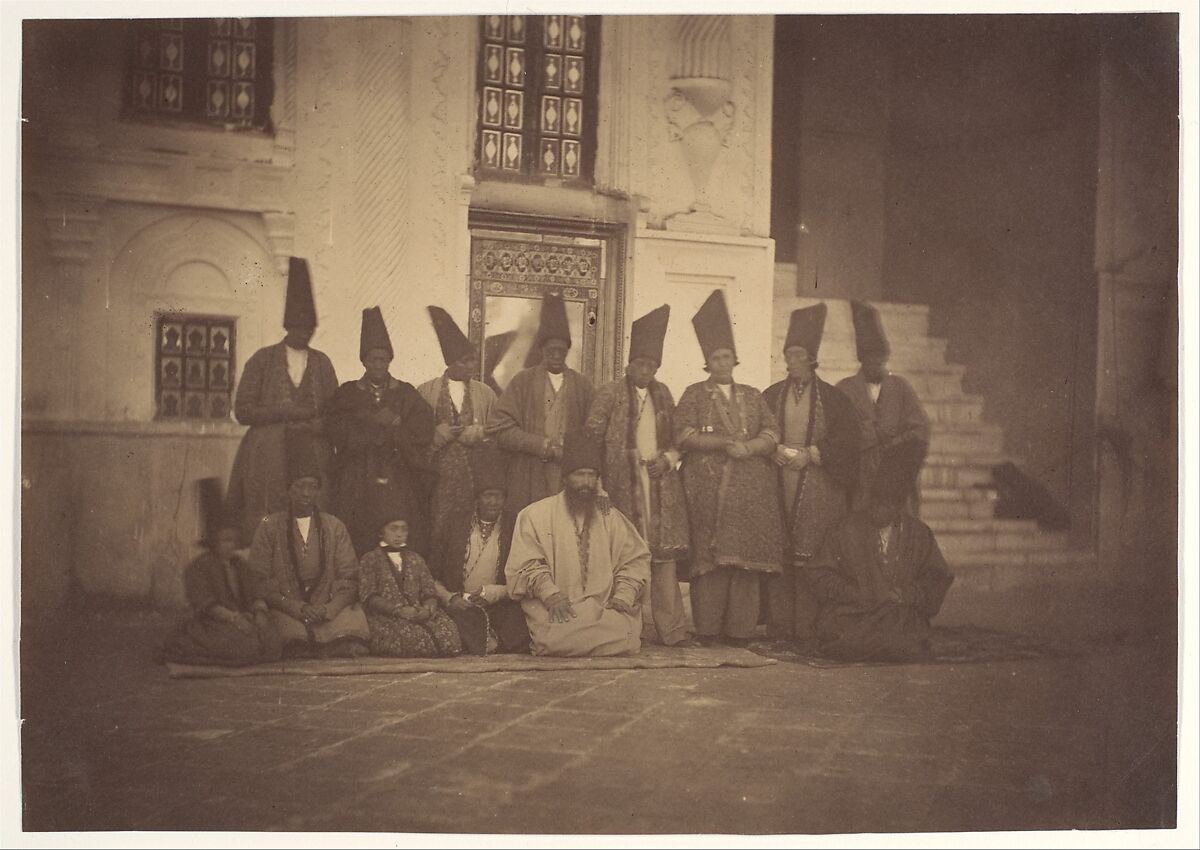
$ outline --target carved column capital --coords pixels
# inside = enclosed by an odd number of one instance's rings
[[[287,275],[289,259],[294,253],[296,225],[295,215],[289,212],[265,211],[262,215],[271,252],[274,258],[278,272]]]

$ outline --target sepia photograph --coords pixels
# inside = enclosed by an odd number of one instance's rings
[[[13,841],[221,841],[220,833],[353,833],[399,841],[698,836],[956,841],[1121,839],[1129,846],[1192,846],[1195,728],[1182,720],[1186,633],[1194,629],[1195,563],[1183,567],[1183,385],[1181,292],[1195,306],[1195,134],[1195,10],[866,8],[818,4],[607,10],[598,4],[354,5],[197,1],[4,8],[10,92],[14,381],[12,821]]]

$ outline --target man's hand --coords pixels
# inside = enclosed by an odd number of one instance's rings
[[[726,447],[726,454],[733,459],[744,459],[750,456],[749,450],[744,442],[735,441],[730,443]]]
[[[672,465],[670,460],[665,454],[662,454],[646,464],[649,477],[653,479],[658,479],[669,472]]]
[[[561,461],[562,457],[562,447],[561,443],[547,439],[543,447],[542,455],[544,460],[548,462],[552,462]]]
[[[412,621],[416,621],[419,613],[419,609],[413,606],[396,604],[393,607],[393,615],[401,619]]]
[[[792,462],[793,458],[791,456],[786,446],[778,445],[775,450],[773,457],[775,464],[782,467],[787,466]]]
[[[431,597],[423,601],[422,606],[425,613],[424,619],[432,618],[438,612],[438,602],[436,598]]]
[[[318,605],[304,604],[301,608],[301,619],[307,624],[314,624],[322,622],[328,619],[326,610],[324,605]]]
[[[548,611],[551,623],[565,623],[577,616],[575,611],[569,599],[565,593],[559,592],[547,599],[544,604]]]
[[[473,424],[466,426],[462,426],[458,437],[459,441],[466,445],[474,445],[479,443],[483,440],[484,434],[484,429],[482,424]]]
[[[458,437],[454,427],[447,423],[439,423],[435,429],[435,436],[439,444],[446,444],[452,442]]]
[[[240,631],[248,634],[254,632],[255,628],[252,615],[248,613],[238,613],[231,621],[234,626]]]
[[[257,615],[260,614],[265,615],[268,613],[269,607],[264,599],[258,599],[253,602],[251,608],[252,612]]]
[[[381,427],[390,427],[397,418],[396,413],[387,407],[383,407],[371,414],[371,421],[375,424]]]
[[[795,457],[791,459],[789,464],[790,468],[797,470],[801,470],[807,467],[811,460],[811,455],[805,450],[801,450]]]
[[[296,405],[291,408],[287,415],[287,420],[295,422],[300,422],[312,419],[316,417],[316,409],[310,405]]]
[[[609,600],[606,607],[626,615],[632,616],[636,614],[637,606],[633,604],[628,603],[621,599],[614,597]]]
[[[465,611],[470,609],[473,607],[465,598],[462,594],[454,594],[450,599],[448,603],[448,608],[455,611]]]
[[[491,584],[493,585],[484,585],[478,593],[482,596],[487,605],[492,605],[508,597],[507,589],[505,585]]]

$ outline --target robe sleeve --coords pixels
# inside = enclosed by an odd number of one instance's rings
[[[495,392],[483,382],[473,381],[469,385],[469,390],[472,394],[472,401],[473,413],[476,421],[486,424],[489,420],[497,399]]]
[[[930,440],[930,423],[927,415],[915,391],[907,381],[901,380],[903,389],[903,400],[902,415],[899,432],[895,438],[895,442],[904,442],[910,440],[915,440],[928,444]]]
[[[620,600],[630,605],[636,604],[643,587],[650,580],[650,553],[647,545],[630,520],[618,510],[612,508],[605,519],[609,530],[612,562],[614,567],[612,598]]]
[[[435,413],[413,388],[406,386],[402,390],[400,409],[401,422],[390,430],[393,444],[399,451],[410,468],[424,467],[427,463],[431,444],[433,440],[435,424]]]
[[[372,549],[363,556],[359,563],[358,588],[358,596],[363,603],[367,602],[371,596],[380,593],[379,558],[378,549]]]
[[[519,375],[513,380],[493,408],[485,430],[490,435],[494,435],[502,448],[508,451],[528,454],[541,457],[546,436],[523,429],[524,412],[529,406],[529,378]]]
[[[553,581],[548,554],[541,541],[529,511],[523,510],[518,516],[505,568],[505,574],[509,596],[514,599],[532,597],[544,601],[560,591]]]
[[[699,402],[702,394],[693,387],[689,387],[685,390],[678,404],[675,408],[673,418],[675,447],[679,447],[689,437],[700,431],[700,425]]]
[[[770,449],[774,450],[781,440],[782,432],[775,416],[767,403],[765,398],[761,392],[753,390],[753,399],[759,424],[759,429],[754,439],[763,439],[771,441]]]
[[[270,349],[263,348],[256,352],[246,363],[237,384],[234,405],[234,414],[240,424],[250,426],[272,424],[286,421],[281,408],[263,404],[264,389],[270,364]]]
[[[310,350],[310,360],[315,359],[316,372],[314,376],[316,379],[314,391],[319,416],[324,414],[339,386],[335,369],[330,359],[322,352]]]
[[[212,578],[210,570],[211,558],[207,553],[199,556],[188,565],[184,575],[185,595],[194,612],[199,615],[205,614],[215,605],[220,602],[212,587]]]
[[[248,575],[250,579],[250,592],[256,598],[260,598],[273,608],[287,610],[286,600],[272,569],[275,548],[277,544],[275,528],[268,517],[261,521],[255,531],[248,559]]]
[[[820,464],[831,476],[848,486],[854,482],[861,439],[861,430],[857,415],[850,400],[835,387],[825,384],[827,388],[823,394],[822,401],[825,413],[825,437],[815,443],[820,459]]]
[[[419,589],[418,593],[419,601],[423,603],[431,598],[438,599],[439,595],[428,566],[420,554],[413,551],[411,559],[405,566],[411,569],[418,580]]]
[[[346,607],[357,601],[359,580],[358,560],[346,527],[339,521],[331,524],[326,516],[326,532],[330,534],[331,541],[329,555],[331,568],[335,571],[330,600],[326,607],[328,616],[332,619]]]
[[[844,561],[845,555],[842,550],[841,537],[836,528],[827,534],[819,551],[805,569],[809,585],[818,599],[824,604],[857,604],[860,600],[857,584],[848,580],[844,574]]]
[[[912,598],[911,604],[927,618],[932,619],[939,612],[948,591],[954,580],[932,532],[926,532],[927,538],[922,561],[916,568],[913,586],[904,594]]]
[[[617,394],[614,390],[620,385],[615,383],[610,383],[599,389],[594,395],[584,426],[584,432],[590,438],[597,441],[601,441],[605,439],[611,414],[617,402]]]

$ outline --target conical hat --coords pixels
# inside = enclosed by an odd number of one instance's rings
[[[541,308],[539,326],[536,344],[539,348],[549,340],[554,339],[564,340],[570,348],[572,342],[565,304],[560,294],[553,292],[547,292],[543,297]]]
[[[791,314],[789,327],[784,345],[784,351],[797,346],[805,349],[810,357],[816,359],[820,346],[827,314],[827,308],[824,302],[810,307],[794,310]]]
[[[394,359],[394,352],[380,307],[376,306],[362,310],[360,341],[360,361],[365,361],[368,352],[374,349],[385,349]]]
[[[664,340],[668,325],[670,310],[670,306],[665,304],[635,320],[631,326],[629,361],[639,358],[644,358],[652,361],[661,366]]]
[[[722,349],[727,349],[736,353],[732,329],[723,291],[717,288],[712,293],[693,317],[692,323],[706,362],[713,352]]]
[[[878,310],[871,305],[861,301],[851,300],[852,318],[855,331],[857,357],[860,362],[871,357],[881,357],[885,358],[890,356],[890,348]]]
[[[285,328],[314,328],[318,325],[308,265],[305,259],[290,257],[289,264],[286,298],[283,324]]]
[[[427,307],[443,356],[444,361],[447,366],[460,360],[466,356],[475,354],[475,349],[447,311],[437,306],[431,305]]]

